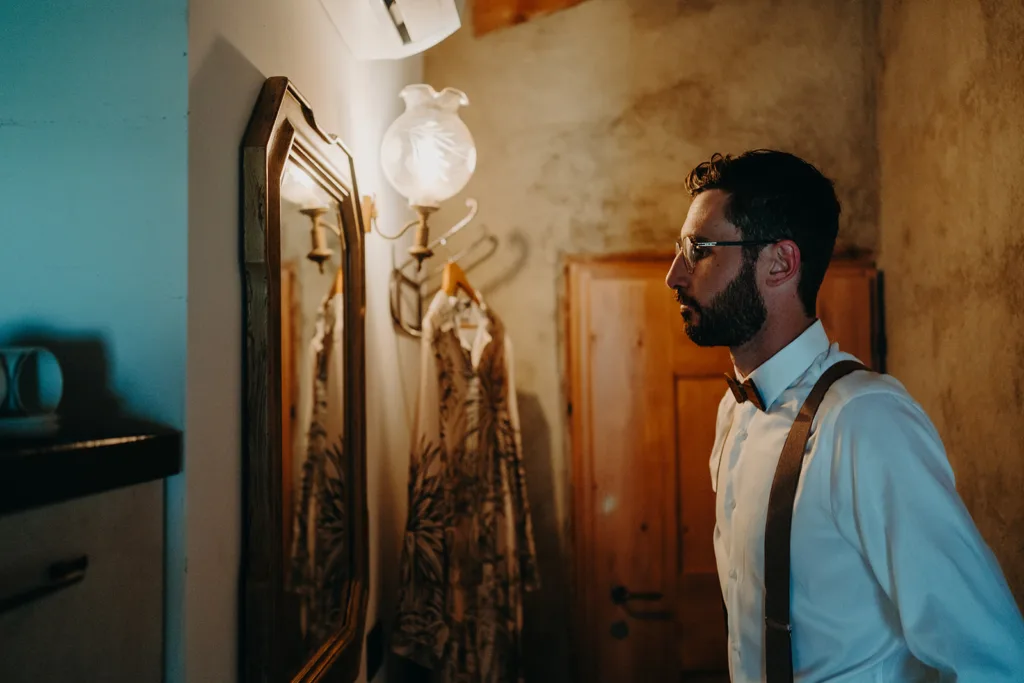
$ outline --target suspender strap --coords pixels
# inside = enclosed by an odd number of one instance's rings
[[[801,407],[784,445],[772,484],[767,512],[764,555],[765,583],[765,650],[767,683],[791,683],[793,679],[792,645],[790,615],[790,549],[792,516],[803,459],[813,419],[826,393],[834,382],[852,372],[868,368],[856,361],[840,361],[826,370],[817,382]]]

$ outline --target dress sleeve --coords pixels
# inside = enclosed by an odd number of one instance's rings
[[[428,668],[435,668],[441,660],[447,639],[445,596],[445,529],[444,446],[439,428],[440,419],[438,367],[430,324],[425,321],[421,343],[421,371],[415,415],[415,429],[411,447],[408,492],[408,510],[400,561],[400,580],[395,632],[392,641],[392,648],[395,653]]]

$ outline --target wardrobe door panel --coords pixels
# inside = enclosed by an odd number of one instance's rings
[[[882,325],[880,275],[876,269],[868,265],[849,263],[839,260],[831,265],[819,292],[817,312],[831,340],[839,343],[840,349],[854,355],[875,371],[884,371],[884,341]]]

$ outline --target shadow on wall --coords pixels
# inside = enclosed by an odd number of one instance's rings
[[[495,269],[490,277],[482,283],[482,291],[490,293],[496,292],[513,283],[519,274],[525,267],[529,259],[530,252],[528,240],[520,229],[515,229],[509,233],[507,239],[499,246],[499,252],[502,257],[500,267]]]
[[[464,246],[452,246],[449,252],[439,251],[436,257],[427,263],[425,269],[428,273],[423,282],[423,305],[424,311],[442,285],[442,271],[441,264],[453,254],[459,254],[462,249],[467,249],[469,253],[457,260],[473,285],[489,299],[494,293],[513,283],[528,262],[530,253],[529,242],[521,229],[513,229],[504,240],[500,240],[494,250],[474,246],[474,240],[480,239],[479,227],[472,225],[465,230],[473,232],[472,239],[465,240]],[[399,258],[405,258],[405,254],[401,253]]]
[[[571,680],[569,630],[569,562],[560,542],[561,535],[555,502],[557,483],[553,473],[550,429],[540,402],[535,394],[519,393],[518,397],[524,461],[541,584],[540,590],[525,595],[523,644],[525,679],[531,683],[560,683]]]
[[[109,369],[110,365],[105,344],[100,333],[71,332],[25,325],[12,325],[13,329],[19,329],[23,331],[3,336],[0,346],[31,346],[44,347],[53,353],[60,365],[63,378],[63,393],[57,412],[63,420],[91,420],[125,416],[122,402],[112,390]]]
[[[239,578],[241,525],[242,351],[243,347],[240,203],[241,138],[266,76],[221,35],[216,38],[205,54],[189,55],[199,64],[189,81],[188,268],[186,424],[185,447],[187,466],[185,481],[168,495],[168,541],[165,642],[168,682],[202,679],[227,681],[236,679],[242,641],[238,621],[245,590]],[[185,555],[192,578],[186,593]],[[187,487],[188,513],[184,507]]]

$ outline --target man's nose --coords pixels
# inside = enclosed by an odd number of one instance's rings
[[[686,288],[689,283],[689,273],[680,254],[675,257],[666,276],[665,283],[671,289],[682,288]]]

